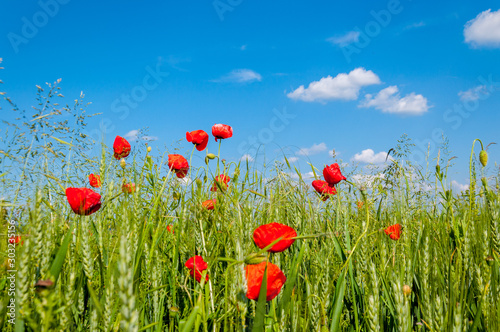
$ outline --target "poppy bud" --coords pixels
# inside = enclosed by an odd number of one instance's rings
[[[123,158],[127,157],[130,153],[131,149],[129,142],[125,139],[119,136],[116,136],[113,146],[115,159],[120,160],[118,159]]]
[[[488,265],[492,265],[493,261],[494,263],[494,258],[490,255],[486,257],[485,260],[486,260]]]
[[[179,200],[180,198],[180,194],[176,192],[174,192],[173,195],[173,199],[175,200]]]
[[[126,194],[130,194],[134,192],[136,188],[135,183],[126,183],[122,185],[122,192]]]
[[[246,265],[249,265],[258,264],[265,261],[266,260],[266,256],[267,255],[263,254],[252,253],[246,257],[244,261]]]
[[[180,310],[179,309],[179,308],[173,306],[169,308],[170,312],[170,315],[175,317],[176,316],[177,316]]]
[[[46,280],[39,280],[35,285],[36,291],[40,292],[44,290],[50,289],[54,284],[54,283],[52,280],[48,279]]]
[[[440,171],[440,165],[436,165],[436,173],[438,173],[439,175]]]
[[[404,285],[403,288],[403,292],[405,296],[409,296],[407,295],[411,294],[412,291],[410,286],[406,285]]]
[[[202,182],[198,177],[195,181],[198,188],[201,188],[202,184]]]
[[[120,162],[120,166],[123,168],[127,167],[126,166],[126,162],[124,158],[122,158]]]
[[[208,165],[209,163],[209,159],[207,155],[205,158],[205,164]]]
[[[206,156],[207,158],[211,160],[216,158],[217,157],[216,155],[212,153],[208,153]]]
[[[148,153],[151,152],[152,149],[150,145],[149,147],[148,145],[147,150]]]
[[[483,167],[485,167],[487,164],[488,159],[488,155],[486,151],[485,150],[481,150],[480,154],[479,155],[479,159]]]

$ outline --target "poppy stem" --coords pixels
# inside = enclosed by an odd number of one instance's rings
[[[220,139],[219,142],[218,153],[217,158],[218,156],[217,161],[217,169],[216,173],[218,176],[220,169],[220,155],[221,145],[222,139]]]
[[[196,144],[194,144],[193,147],[193,149],[190,156],[189,164],[188,181],[191,179],[191,174],[192,166],[191,161],[192,163],[192,157],[194,153],[196,146]],[[186,187],[187,189],[187,186]]]

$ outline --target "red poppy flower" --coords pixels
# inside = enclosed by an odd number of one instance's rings
[[[316,191],[320,194],[323,201],[325,201],[330,197],[327,195],[335,195],[336,193],[336,189],[332,186],[329,185],[326,181],[318,180],[313,180],[312,185]]]
[[[282,287],[286,281],[286,277],[280,269],[279,267],[271,263],[262,262],[258,264],[245,266],[247,289],[246,297],[252,300],[258,300],[265,270],[267,263],[267,285],[266,300],[270,301],[278,295]]]
[[[197,255],[190,258],[186,261],[185,266],[189,269],[197,269],[202,271],[207,269],[208,268],[208,264],[203,260],[202,256]]]
[[[10,238],[9,238],[8,242],[11,244],[15,244],[16,245],[20,243],[21,243],[21,246],[24,242],[25,241],[21,241],[21,236],[17,235],[19,236],[14,236]]]
[[[233,130],[231,126],[222,124],[215,124],[212,128],[212,134],[215,138],[216,143],[218,139],[226,139],[232,137],[233,133]]]
[[[401,233],[401,226],[400,224],[396,224],[388,227],[384,230],[387,235],[389,235],[392,240],[399,240]]]
[[[122,192],[126,194],[130,194],[134,192],[135,192],[136,186],[135,188],[135,183],[126,183],[122,185]]]
[[[197,282],[201,283],[202,273],[204,271],[202,271],[191,269],[190,272],[190,276],[195,278]],[[209,279],[209,277],[207,273],[205,276],[205,281],[208,281]]]
[[[174,230],[173,225],[167,225],[166,230],[171,233],[173,234],[175,233]]]
[[[212,199],[210,200],[204,201],[202,204],[203,207],[208,210],[213,210],[215,206],[216,202],[216,199]]]
[[[88,188],[66,188],[66,195],[71,208],[72,208],[73,212],[79,215],[89,215],[99,210],[101,206],[101,195]]]
[[[205,131],[201,130],[194,130],[196,131],[188,132],[186,134],[186,138],[188,142],[193,142],[191,143],[195,144],[196,148],[198,151],[202,151],[206,148],[209,138],[208,134]]]
[[[176,154],[169,154],[168,157],[168,167],[174,172],[175,172],[178,178],[184,178],[187,174],[189,170],[189,166],[188,162],[182,155]]]
[[[283,238],[281,240],[272,246],[269,250],[271,252],[281,252],[287,249],[293,244],[296,239],[292,239],[297,236],[297,232],[293,228],[283,224],[274,222],[269,224],[259,226],[253,233],[253,238],[256,245],[261,249],[265,248],[279,238]]]
[[[202,273],[204,270],[208,269],[208,264],[204,261],[202,257],[197,255],[197,256],[192,257],[186,261],[185,265],[189,270],[190,268],[190,273],[191,277],[195,277],[198,282],[200,282],[201,281]],[[208,273],[206,276],[206,280],[208,281]]]
[[[218,187],[220,186],[223,190],[227,189],[227,185],[230,180],[231,180],[230,177],[227,176],[223,174],[219,174],[221,175],[216,176],[214,180],[213,187],[212,185],[211,191],[217,191]]]
[[[90,186],[97,188],[101,187],[101,182],[100,175],[90,174],[89,177]]]
[[[346,177],[342,175],[338,164],[336,163],[333,164],[329,166],[328,165],[324,168],[323,173],[325,179],[330,185],[334,185],[338,183],[343,180],[346,180]]]
[[[130,153],[131,149],[131,147],[128,141],[122,137],[118,136],[116,136],[113,146],[115,159],[119,160],[119,159],[127,157]]]

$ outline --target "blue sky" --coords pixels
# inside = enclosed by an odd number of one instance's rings
[[[186,131],[202,129],[208,132],[214,123],[224,123],[233,126],[234,137],[223,142],[223,153],[227,160],[237,160],[246,154],[255,159],[255,148],[263,145],[268,159],[279,158],[282,150],[306,173],[308,160],[319,168],[333,160],[329,154],[333,148],[344,162],[378,163],[404,132],[417,143],[414,159],[418,160],[431,142],[431,158],[436,156],[441,133],[448,137],[455,164],[451,177],[465,186],[471,145],[474,138],[500,143],[498,127],[500,123],[500,6],[497,1],[360,1],[354,2],[221,0],[188,5],[181,2],[161,1],[142,2],[45,0],[24,2],[5,0],[0,11],[0,53],[5,69],[0,72],[4,90],[20,105],[26,108],[35,103],[36,85],[62,78],[61,89],[68,100],[74,100],[83,91],[91,113],[104,113],[90,122],[89,132],[100,136],[100,128],[105,128],[106,142],[111,145],[116,135],[133,137],[134,130],[148,127],[148,135],[158,139],[152,143],[158,150],[184,138]],[[500,161],[500,146],[491,145],[489,171],[495,172],[494,163]],[[212,137],[208,151],[216,152],[217,146]],[[192,145],[184,140],[179,144],[190,152]],[[2,119],[12,117],[3,107]]]

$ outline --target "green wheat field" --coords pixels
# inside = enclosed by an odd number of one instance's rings
[[[438,156],[429,156],[425,166],[411,164],[412,141],[404,135],[394,145],[387,163],[373,173],[368,185],[359,185],[352,177],[355,173],[343,172],[347,179],[336,185],[336,194],[323,199],[284,156],[276,156],[276,161],[261,163],[225,159],[223,138],[216,144],[210,135],[212,155],[203,162],[207,152],[168,146],[150,149],[142,139],[131,143],[133,151],[123,160],[114,159],[112,147],[91,140],[85,133],[88,116],[83,94],[70,105],[57,103],[64,98],[56,83],[37,88],[37,106],[23,111],[5,94],[1,112],[16,112],[16,121],[2,122],[0,160],[1,250],[0,287],[0,330],[5,331],[500,331],[500,199],[498,166],[487,164],[486,144],[478,140],[472,142],[470,160],[458,160],[448,155],[445,140]],[[286,281],[275,298],[266,302],[266,283],[262,284],[259,300],[248,299],[245,266],[262,261],[272,262],[283,271]],[[256,227],[274,222],[288,225],[298,233],[293,244],[282,252],[271,253],[256,246],[252,237]],[[90,188],[88,174],[99,174],[103,185],[92,189],[101,195],[102,205],[98,211],[88,216],[76,214],[68,203],[65,188]],[[470,190],[458,192],[451,189],[448,176],[453,163],[467,163],[470,173]],[[169,154],[182,154],[190,163],[196,155],[200,166],[190,168],[187,178],[179,179],[167,164]],[[198,283],[184,263],[195,255],[202,256],[208,267],[202,273],[209,278]],[[226,187],[212,191],[215,176],[223,173],[231,179]],[[401,225],[400,239],[392,239],[384,230],[395,224]],[[322,179],[323,165],[310,165],[315,178]],[[204,207],[203,202],[213,199],[217,202],[213,211]],[[122,191],[123,183],[135,183],[132,193]],[[340,159],[334,159],[343,169],[347,169]],[[176,142],[184,137],[171,137]]]

